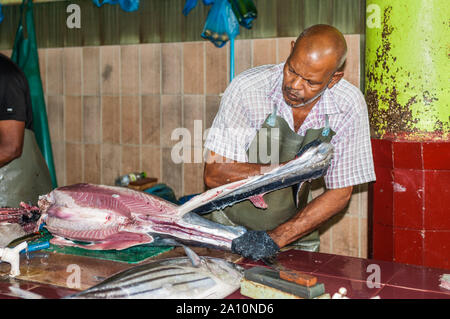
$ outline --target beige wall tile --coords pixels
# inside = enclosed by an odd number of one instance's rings
[[[11,58],[12,52],[12,50],[10,49],[6,49],[8,50],[0,50],[0,54],[1,53],[9,58]]]
[[[160,145],[160,130],[161,126],[160,109],[160,95],[149,95],[141,97],[142,103],[141,115],[142,121],[142,144],[158,146]]]
[[[360,202],[360,206],[361,204],[360,211],[360,216],[364,218],[367,218],[368,216],[368,184],[366,183],[361,185],[360,186],[361,193]]]
[[[142,171],[145,171],[149,177],[156,177],[160,183],[161,179],[161,151],[160,147],[150,146],[141,146],[141,155]]]
[[[228,59],[229,44],[228,44],[221,48],[218,48],[208,41],[205,45],[206,47],[206,94],[219,94],[224,92],[229,82]]]
[[[182,67],[182,45],[179,43],[171,43],[169,44],[162,44],[161,53],[161,61],[162,83],[162,94],[177,94],[181,93]]]
[[[65,118],[65,140],[69,142],[82,142],[82,131],[83,127],[82,118],[82,98],[79,96],[65,96],[65,113],[64,111]]]
[[[101,183],[101,144],[84,144],[84,182],[88,183],[99,184]]]
[[[184,96],[184,105],[183,103],[184,114],[183,127],[187,129],[190,133],[189,146],[201,147],[203,143],[203,139],[204,125],[203,121],[204,115],[204,95],[192,95],[188,96]]]
[[[62,186],[66,185],[65,178],[65,143],[63,142],[56,142],[52,140],[52,147],[53,157],[58,186]]]
[[[64,122],[64,96],[48,96],[47,111],[48,121],[50,134],[52,142],[64,142],[65,137],[64,136],[64,129],[65,131]]]
[[[359,230],[360,234],[360,253],[359,257],[362,258],[368,258],[368,220],[369,219],[360,217],[360,226]]]
[[[141,171],[140,164],[140,146],[129,146],[123,145],[122,148],[122,156],[121,175],[130,173],[135,172],[139,172]]]
[[[206,96],[205,101],[205,129],[209,129],[211,127],[215,117],[219,109],[220,105],[221,97],[219,96]]]
[[[191,43],[183,43],[183,90],[185,94],[204,94],[204,66],[205,42],[193,42]]]
[[[139,59],[139,45],[125,45],[121,47],[121,83],[122,87],[121,94],[124,95],[138,95],[140,92],[140,85],[139,72],[140,74],[139,66],[140,68]]]
[[[183,193],[182,189],[183,187],[183,178],[182,169],[183,163],[175,164],[171,156],[171,148],[162,148],[162,182],[166,184],[173,189],[177,198],[181,197]]]
[[[100,98],[96,96],[85,96],[83,100],[83,116],[84,120],[83,124],[84,136],[84,143],[97,143],[101,142],[101,113]]]
[[[333,220],[328,220],[328,221],[324,223],[320,228],[319,226],[320,242],[320,246],[319,251],[323,253],[332,253],[332,239],[333,225]]]
[[[38,49],[39,61],[39,68],[41,79],[43,90],[44,94],[46,94],[46,74],[47,60],[46,62],[47,56],[47,49]]]
[[[177,128],[182,128],[182,107],[181,96],[175,95],[161,95],[162,113],[162,119],[161,136],[161,140],[162,146],[172,146],[178,142],[176,141],[172,141],[171,136],[172,132]]]
[[[359,185],[355,185],[353,189],[352,195],[348,204],[347,205],[346,213],[350,215],[357,216],[361,215],[360,214],[360,204],[361,194],[360,190]]]
[[[66,171],[66,181],[67,185],[83,182],[83,172],[82,149],[82,144],[78,144],[66,143],[65,151]]]
[[[357,87],[361,86],[360,85],[360,35],[344,35],[347,43],[347,57],[346,66],[344,72],[344,79],[345,79]]]
[[[63,95],[64,91],[63,70],[63,49],[59,48],[53,48],[47,50],[47,95]]]
[[[121,115],[120,106],[121,100],[120,96],[102,96],[101,100],[101,104],[102,112],[101,110],[102,118],[102,139],[103,143],[112,143],[116,144],[120,143],[121,127]]]
[[[140,96],[122,96],[122,108],[121,106],[122,114],[122,122],[121,126],[122,142],[124,144],[140,144],[140,121],[141,123],[140,114]]]
[[[286,38],[279,38],[277,39],[278,43],[278,46],[277,51],[278,49],[277,58],[277,63],[285,62],[288,57],[289,57],[291,50],[291,42],[296,40],[296,38],[294,37],[288,37]]]
[[[101,147],[102,157],[101,161],[102,169],[102,179],[101,177],[102,184],[109,185],[114,185],[115,179],[120,176],[121,170],[120,171],[121,161],[121,146],[116,144],[102,144]]]
[[[64,81],[65,95],[73,95],[77,96],[81,95],[82,89],[81,78],[82,80],[82,49],[79,47],[75,47],[71,48],[64,48],[63,53],[64,58],[63,62],[64,76]]]
[[[202,193],[205,189],[203,180],[203,176],[204,164],[202,163],[184,163],[184,195],[189,195],[193,194]],[[194,153],[195,149],[191,149],[191,153]]]
[[[337,223],[333,227],[333,253],[340,255],[352,256],[357,257],[359,254],[359,240],[358,236],[359,232],[358,217],[344,214],[340,213],[342,214],[337,215]]]
[[[83,67],[83,95],[100,95],[100,47],[82,47]]]
[[[236,40],[235,43],[235,75],[237,75],[246,70],[251,68],[252,66],[252,40]]]
[[[253,67],[268,64],[276,64],[276,39],[254,39],[253,42]]]
[[[140,46],[141,64],[141,90],[142,94],[161,94],[161,44],[144,44]]]
[[[101,64],[101,91],[102,95],[120,95],[120,78],[121,74],[120,69],[120,46],[100,46]]]

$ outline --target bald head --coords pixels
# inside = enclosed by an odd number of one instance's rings
[[[333,72],[341,69],[344,65],[347,53],[347,47],[345,39],[341,32],[337,29],[329,25],[319,24],[310,27],[302,32],[295,42],[291,56],[300,56],[307,59],[311,63],[319,63],[323,65],[323,67],[331,67]]]

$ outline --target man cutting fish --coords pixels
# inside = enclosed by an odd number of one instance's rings
[[[10,59],[0,53],[0,207],[17,207],[21,201],[36,203],[39,195],[49,192],[52,188],[50,174],[36,141],[33,130],[31,97],[27,79],[19,67]]]
[[[298,189],[289,187],[265,194],[260,204],[248,200],[209,214],[207,218],[223,224],[245,226],[249,231],[232,242],[232,250],[246,257],[260,259],[273,255],[281,248],[293,242],[303,250],[317,251],[319,247],[318,227],[346,207],[351,197],[353,186],[375,180],[366,103],[360,90],[342,78],[347,49],[345,38],[336,28],[326,25],[315,25],[305,30],[291,46],[291,52],[285,63],[255,67],[243,72],[233,80],[223,95],[220,106],[204,146],[208,150],[204,176],[205,185],[212,188],[259,174],[268,166],[292,160],[302,147],[313,141],[330,142],[334,148],[334,157],[324,178],[326,191],[312,201],[308,182]],[[273,138],[278,143],[275,163],[264,159],[258,152],[261,145],[273,145]],[[255,148],[258,156],[253,156]]]

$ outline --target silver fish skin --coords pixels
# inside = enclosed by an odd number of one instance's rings
[[[320,143],[314,143],[297,158],[264,174],[251,177],[211,189],[191,199],[179,208],[179,212],[194,212],[199,214],[203,214],[230,206],[236,203],[247,199],[256,194],[261,194],[269,192],[318,178],[325,174],[333,157],[334,148],[330,143],[322,142]]]
[[[188,257],[180,257],[160,260],[134,267],[121,272],[86,290],[66,297],[70,299],[221,299],[231,294],[240,287],[240,282],[243,276],[243,268],[223,259],[208,257],[200,257],[200,264],[196,267]]]

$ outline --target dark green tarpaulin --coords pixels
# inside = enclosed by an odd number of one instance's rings
[[[44,96],[39,66],[39,62],[37,46],[33,13],[33,4],[32,0],[24,0],[21,6],[21,16],[17,30],[11,59],[23,70],[28,80],[31,95],[33,114],[33,127],[38,145],[46,162],[50,172],[53,187],[57,188],[57,181],[55,171],[50,137]],[[23,23],[23,13],[25,13],[25,26]]]

